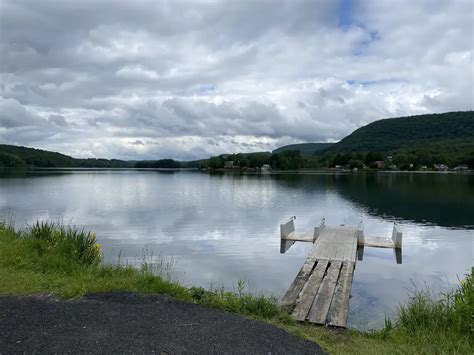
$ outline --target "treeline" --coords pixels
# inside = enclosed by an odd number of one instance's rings
[[[201,169],[215,170],[228,168],[229,169],[239,169],[243,170],[248,169],[257,169],[267,165],[274,169],[285,170],[301,169],[308,166],[309,158],[302,156],[299,150],[287,150],[280,153],[273,154],[269,153],[237,154],[214,156],[207,160],[203,160],[200,165]]]
[[[161,168],[169,168],[174,169],[183,167],[181,162],[173,160],[174,159],[161,159],[163,160],[149,161],[140,161],[136,162],[134,167],[137,168],[152,168],[156,169]]]
[[[169,159],[142,161],[128,161],[113,159],[97,159],[93,158],[83,159],[76,159],[69,156],[54,152],[31,148],[6,145],[0,145],[0,168],[27,168],[31,167],[44,168],[180,168],[197,167],[199,162],[182,162]]]
[[[422,115],[379,120],[358,129],[337,143],[332,144],[322,143],[313,143],[293,145],[279,148],[272,153],[266,152],[242,154],[221,155],[198,161],[182,162],[169,159],[146,161],[131,161],[99,159],[77,159],[58,153],[36,149],[6,145],[0,145],[0,167],[27,167],[116,168],[192,168],[197,167],[213,170],[228,168],[239,169],[256,169],[266,165],[278,170],[292,170],[306,168],[332,168],[337,167],[354,169],[373,168],[382,168],[406,170],[433,169],[435,165],[442,164],[451,169],[462,165],[474,170],[474,115],[472,111]]]
[[[332,167],[339,166],[352,169],[355,168],[381,168],[404,170],[435,169],[435,165],[444,165],[449,168],[455,168],[460,166],[464,166],[470,169],[474,169],[474,140],[450,139],[448,140],[434,141],[416,144],[412,146],[383,152],[369,152],[327,153],[315,159],[320,166]]]
[[[215,170],[228,168],[233,169],[255,169],[260,168],[264,165],[268,165],[273,169],[286,170],[334,168],[355,169],[381,169],[414,170],[424,169],[433,170],[436,165],[444,165],[448,168],[455,168],[460,166],[474,170],[474,140],[446,140],[444,141],[435,141],[400,149],[383,152],[354,152],[338,153],[324,152],[311,155],[302,155],[300,151],[294,150],[288,150],[274,154],[238,154],[215,156],[202,162],[200,167],[204,169]]]
[[[453,112],[384,119],[369,124],[358,129],[337,143],[332,144],[312,143],[285,146],[276,150],[272,154],[252,163],[246,157],[226,156],[212,157],[208,166],[211,170],[224,167],[226,161],[237,161],[237,168],[250,168],[267,164],[273,168],[283,170],[309,168],[318,169],[322,168],[371,169],[394,169],[401,170],[436,169],[435,166],[442,165],[448,168],[454,168],[458,167],[474,169],[474,114],[471,110],[464,112]]]
[[[67,168],[129,168],[134,167],[135,162],[112,159],[96,159],[92,158],[84,159],[77,159],[59,153],[24,147],[20,147],[8,145],[0,145],[0,167],[9,168],[39,167],[44,168],[54,168],[58,167]]]

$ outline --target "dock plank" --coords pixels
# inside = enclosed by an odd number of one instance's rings
[[[292,232],[288,235],[280,238],[283,240],[290,241],[296,241],[313,242],[314,240],[314,233],[298,233]]]
[[[326,276],[323,281],[321,285],[314,301],[308,314],[308,320],[312,323],[325,324],[332,300],[338,279],[341,267],[341,261],[333,261],[330,265]]]
[[[327,322],[331,322],[335,326],[344,327],[347,320],[348,303],[357,253],[357,229],[343,226],[332,226],[321,229],[303,266],[282,299],[280,304],[288,309],[296,320],[309,322],[323,325]],[[297,239],[295,233],[289,237]]]
[[[287,307],[292,308],[296,302],[298,294],[301,292],[315,265],[315,259],[308,257],[288,290],[280,301],[280,305],[283,307]]]
[[[349,304],[350,294],[355,264],[354,262],[344,262],[341,272],[340,277],[337,284],[334,296],[329,315],[329,325],[339,327],[345,327],[346,325],[349,308]]]
[[[395,244],[391,238],[381,237],[374,237],[366,236],[364,242],[364,246],[376,247],[385,248],[395,248]]]
[[[305,287],[298,298],[297,303],[292,314],[292,315],[296,320],[303,321],[305,320],[310,308],[319,289],[322,280],[325,274],[328,264],[328,260],[322,260],[318,262]]]

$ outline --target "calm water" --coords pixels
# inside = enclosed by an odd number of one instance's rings
[[[429,287],[435,292],[443,291],[453,285],[473,264],[474,214],[474,176],[447,174],[381,174],[375,175],[309,174],[253,175],[210,175],[197,172],[121,171],[66,171],[38,172],[0,174],[0,217],[14,216],[15,223],[20,226],[40,220],[59,221],[94,230],[102,246],[107,262],[124,262],[141,264],[144,252],[150,262],[152,254],[173,265],[172,277],[187,285],[220,286],[234,290],[239,279],[246,280],[250,292],[281,296],[297,274],[310,248],[308,243],[297,243],[285,254],[280,254],[279,225],[295,214],[297,231],[311,230],[325,216],[327,224],[355,225],[363,219],[367,235],[390,236],[394,219],[399,222],[403,235],[403,264],[396,264],[393,250],[365,248],[363,261],[357,262],[350,306],[349,326],[368,329],[380,326],[386,314],[392,314],[399,303],[406,301],[409,290]]]

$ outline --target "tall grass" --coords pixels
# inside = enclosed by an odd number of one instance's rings
[[[220,288],[205,289],[200,287],[187,288],[168,278],[161,268],[170,266],[159,262],[153,257],[144,257],[141,268],[136,269],[126,265],[103,265],[100,248],[93,233],[50,223],[38,223],[16,231],[10,223],[0,222],[0,293],[38,293],[51,292],[61,297],[75,297],[91,293],[117,290],[148,293],[160,293],[170,295],[179,299],[225,310],[268,321],[297,335],[317,342],[328,350],[337,353],[365,353],[369,354],[390,353],[472,353],[474,301],[473,270],[461,280],[458,287],[437,299],[428,292],[420,291],[414,293],[407,304],[400,306],[397,318],[392,321],[387,318],[384,329],[369,333],[350,332],[342,333],[295,322],[279,307],[276,298],[245,293],[245,281],[239,281],[236,292],[230,292]]]
[[[408,342],[415,342],[419,346],[437,353],[468,353],[474,346],[474,268],[472,268],[470,274],[466,274],[464,278],[460,280],[459,285],[454,289],[436,297],[428,290],[418,290],[414,291],[405,305],[400,305],[397,316],[395,321],[386,320],[384,329],[374,334],[384,339],[395,338],[401,338]]]
[[[58,224],[43,222],[36,222],[35,224],[17,232],[19,238],[35,241],[34,245],[40,253],[53,250],[66,258],[75,260],[85,265],[95,265],[101,262],[102,256],[100,252],[100,246],[97,242],[95,233],[80,230],[70,227],[65,227]]]
[[[437,299],[431,295],[429,291],[416,291],[410,298],[408,304],[399,306],[398,319],[396,326],[407,331],[411,335],[416,336],[427,331],[432,332],[448,332],[454,335],[470,337],[472,341],[473,334],[474,300],[474,293],[473,268],[470,274],[465,275],[464,279],[460,280],[459,286],[454,290],[441,294],[441,297]]]
[[[263,319],[275,319],[288,320],[289,316],[279,306],[276,298],[262,295],[256,296],[244,292],[245,286],[245,282],[241,280],[238,284],[238,293],[227,291],[222,287],[209,290],[199,287],[193,287],[189,288],[190,295],[195,302],[217,308],[221,308],[231,312],[247,315]]]
[[[268,319],[285,315],[279,307],[275,298],[252,295],[244,292],[245,284],[242,280],[238,286],[238,293],[226,291],[222,288],[209,290],[194,287],[186,288],[171,279],[170,269],[174,266],[174,260],[165,262],[160,256],[156,257],[146,249],[143,254],[141,267],[136,269],[126,265],[105,265],[101,263],[102,255],[94,233],[63,226],[59,224],[38,222],[33,225],[16,231],[11,224],[0,222],[0,284],[3,276],[5,282],[0,287],[0,293],[18,290],[22,292],[54,292],[61,296],[68,297],[80,296],[87,293],[117,290],[160,293],[168,294],[180,299],[251,316],[263,319]],[[16,273],[18,277],[10,277]]]

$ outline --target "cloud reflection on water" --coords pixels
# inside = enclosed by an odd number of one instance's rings
[[[396,264],[392,250],[365,248],[364,260],[357,263],[352,294],[349,324],[362,328],[380,326],[386,313],[393,312],[397,305],[407,299],[407,292],[413,285],[441,290],[453,283],[472,265],[473,230],[465,228],[466,212],[458,206],[463,203],[470,206],[469,194],[474,177],[458,176],[443,177],[438,175],[407,177],[351,175],[275,175],[255,176],[210,175],[190,172],[168,174],[131,171],[90,172],[43,175],[40,179],[27,176],[5,177],[0,179],[0,216],[14,215],[17,224],[22,225],[39,220],[62,221],[96,231],[107,262],[117,262],[119,256],[130,263],[140,264],[144,249],[166,260],[175,259],[174,277],[188,285],[236,287],[238,279],[245,279],[251,292],[280,295],[287,289],[303,263],[310,247],[308,243],[297,243],[285,254],[280,254],[279,225],[295,214],[297,230],[311,230],[324,216],[328,224],[356,225],[362,219],[368,235],[389,236],[396,218],[404,234],[403,265]],[[435,203],[431,208],[421,211],[410,208],[414,198],[422,201],[417,204]],[[440,190],[451,191],[445,201],[437,201],[445,196]],[[418,222],[422,211],[428,223]],[[426,197],[430,188],[438,198]],[[387,201],[398,204],[387,211]],[[452,225],[457,221],[461,222],[458,227]]]

